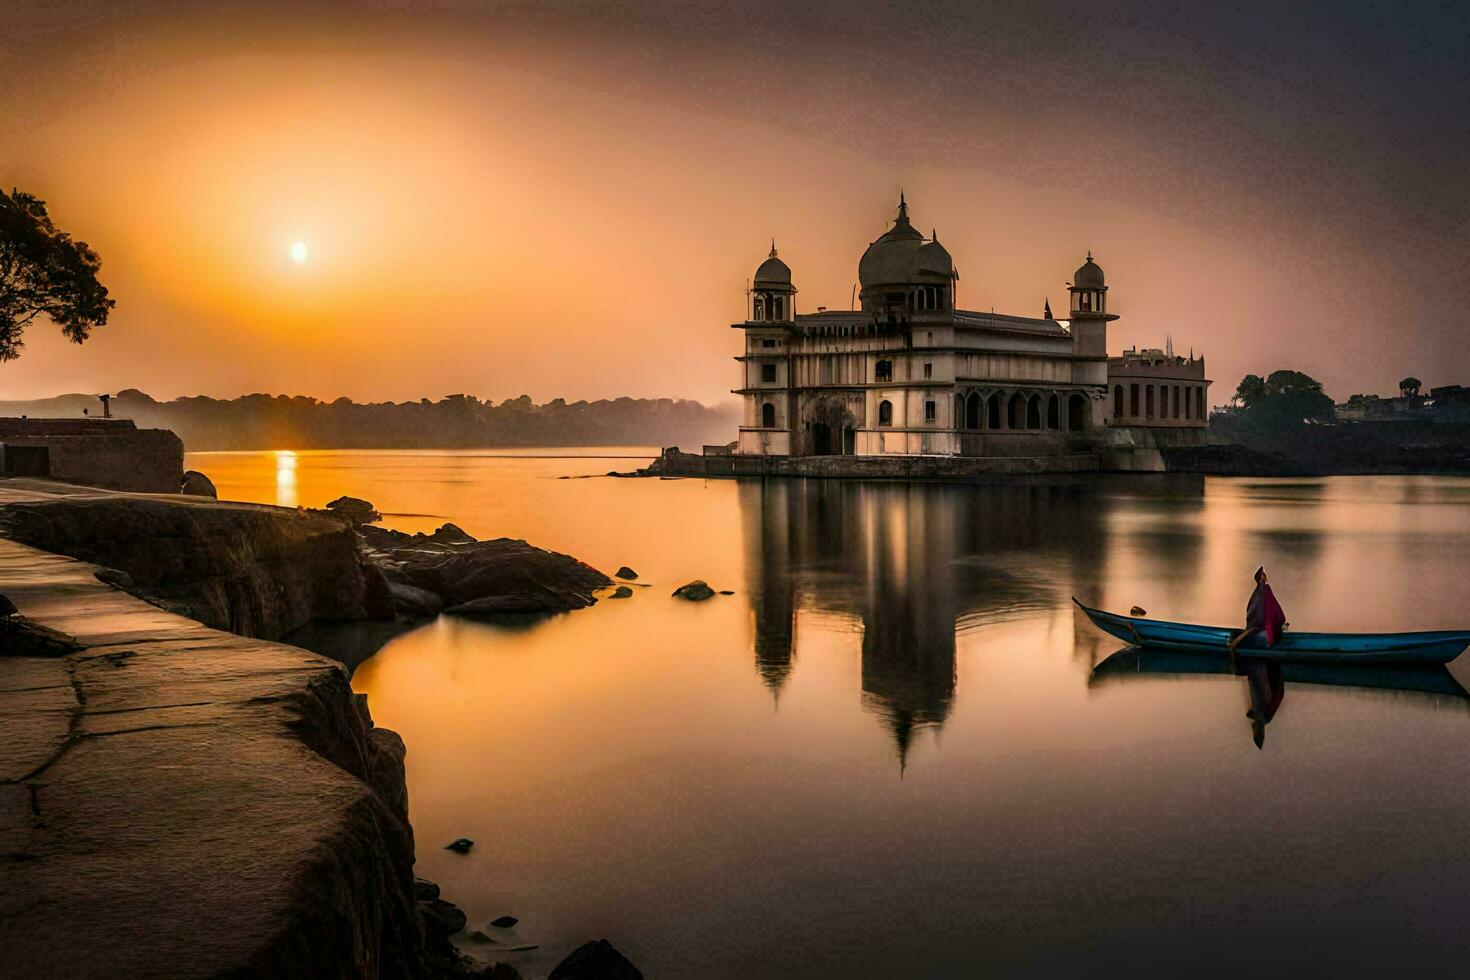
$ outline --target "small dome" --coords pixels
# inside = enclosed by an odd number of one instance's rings
[[[948,278],[953,275],[954,267],[952,258],[946,249],[935,238],[922,245],[914,255],[913,271],[920,275],[937,275]]]
[[[754,278],[754,285],[759,286],[790,286],[792,281],[790,269],[784,261],[779,258],[773,241],[771,250],[768,257],[757,269]]]
[[[1074,272],[1073,283],[1074,287],[1080,288],[1099,289],[1104,288],[1105,284],[1104,274],[1102,268],[1094,262],[1092,255],[1089,250],[1085,263]]]

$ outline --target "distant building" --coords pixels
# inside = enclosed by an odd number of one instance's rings
[[[912,225],[902,195],[893,226],[867,247],[858,264],[859,302],[856,310],[798,313],[792,273],[774,246],[754,274],[746,321],[731,325],[745,334],[740,388],[745,412],[734,454],[752,456],[858,456],[1045,457],[1084,454],[1110,441],[1109,429],[1196,430],[1201,438],[1206,423],[1204,361],[1135,350],[1110,360],[1107,354],[1108,300],[1104,272],[1089,253],[1069,284],[1070,307],[1065,325],[1053,317],[1048,301],[1040,318],[960,309],[957,304],[958,271],[936,233],[926,237]]]
[[[1108,360],[1108,377],[1111,388],[1110,425],[1164,429],[1204,429],[1208,423],[1208,387],[1203,356],[1177,356],[1170,350],[1131,348]]]
[[[1411,377],[1412,385],[1402,384],[1397,397],[1383,397],[1373,394],[1352,394],[1346,402],[1335,405],[1338,421],[1461,422],[1470,422],[1470,389],[1460,385],[1448,385],[1431,388],[1427,395],[1421,393],[1421,384]]]

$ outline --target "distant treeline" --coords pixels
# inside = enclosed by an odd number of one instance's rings
[[[220,450],[346,448],[467,448],[636,445],[643,446],[678,446],[696,451],[704,443],[726,443],[735,438],[740,413],[737,405],[709,407],[693,400],[624,398],[569,403],[559,398],[538,406],[526,394],[497,404],[459,393],[437,401],[357,403],[343,397],[329,403],[302,396],[254,394],[227,400],[198,396],[161,402],[136,389],[127,389],[112,398],[112,415],[133,420],[141,428],[167,428],[178,434],[189,451]],[[91,395],[68,395],[32,402],[0,402],[0,415],[41,417],[76,417],[102,414],[101,401]]]

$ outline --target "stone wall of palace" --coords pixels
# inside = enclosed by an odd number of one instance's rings
[[[20,447],[45,447],[49,460],[49,477],[61,481],[116,490],[165,493],[178,493],[181,487],[184,448],[181,440],[171,431],[159,429],[137,429],[130,419],[36,419],[4,418],[0,420],[0,445]]]

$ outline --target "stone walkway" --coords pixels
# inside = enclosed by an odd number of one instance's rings
[[[62,658],[0,657],[0,973],[30,977],[202,977],[241,971],[248,975],[401,975],[417,953],[411,889],[412,845],[404,816],[382,790],[397,736],[370,728],[339,664],[294,647],[221,633],[149,605],[96,579],[94,566],[0,539],[0,589],[27,618],[75,637],[86,649]],[[0,481],[0,503],[49,490],[20,481]],[[386,783],[402,785],[391,758]]]

